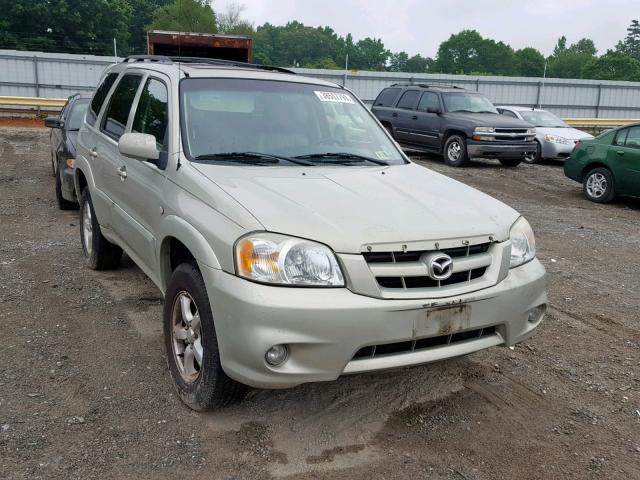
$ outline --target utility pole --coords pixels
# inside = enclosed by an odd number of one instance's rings
[[[345,61],[345,69],[343,82],[343,86],[346,86],[347,77],[348,73],[348,54],[346,54]]]
[[[117,49],[117,42],[115,37],[113,38],[114,54],[114,63],[118,64]]]
[[[547,64],[548,60],[545,60],[543,75],[539,98],[538,99],[538,108],[542,108],[541,102],[542,96],[543,91],[546,78]]]

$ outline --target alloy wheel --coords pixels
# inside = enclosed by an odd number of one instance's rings
[[[92,220],[91,205],[87,202],[84,206],[83,210],[82,227],[82,239],[87,256],[91,257],[93,246],[92,239],[93,239]]]
[[[187,383],[193,383],[199,376],[203,366],[203,353],[202,332],[200,316],[195,302],[189,293],[182,291],[175,298],[172,313],[172,342],[174,359],[183,380]]]
[[[458,142],[455,141],[450,143],[448,147],[447,152],[449,159],[453,161],[457,161],[460,157],[462,148]]]
[[[596,172],[589,176],[587,180],[586,189],[588,194],[593,198],[599,198],[603,196],[606,192],[608,187],[608,183],[606,177],[602,173]]]

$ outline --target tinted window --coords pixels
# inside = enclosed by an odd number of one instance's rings
[[[628,132],[625,145],[630,148],[640,149],[640,127],[632,127],[627,130]]]
[[[103,104],[110,89],[117,77],[117,73],[111,73],[106,76],[101,84],[97,89],[94,95],[87,113],[86,120],[90,125],[94,125],[98,114]]]
[[[430,92],[425,92],[422,97],[418,105],[418,110],[424,111],[428,111],[429,109],[436,110],[440,110],[440,105],[438,95],[434,93]]]
[[[402,96],[399,101],[397,105],[398,108],[412,109],[414,106],[416,101],[419,94],[419,90],[407,90]]]
[[[146,83],[141,95],[133,122],[132,129],[133,132],[150,134],[155,136],[158,146],[161,148],[164,143],[168,120],[167,105],[168,97],[167,88],[164,83],[154,79],[149,79]]]
[[[102,130],[109,136],[117,141],[124,133],[133,101],[141,80],[141,77],[137,75],[124,75],[120,81],[111,97],[108,107],[102,121]]]
[[[629,129],[625,129],[619,131],[616,136],[613,144],[619,146],[624,146],[625,142]]]
[[[78,130],[82,124],[89,103],[89,99],[79,99],[74,102],[71,110],[66,113],[65,128],[67,130]]]
[[[501,113],[502,114],[506,116],[511,116],[509,117],[517,118],[516,114],[511,111],[507,110],[502,110]]]
[[[451,112],[459,111],[463,112],[480,113],[484,112],[489,113],[498,113],[493,104],[485,97],[481,94],[466,92],[448,92],[442,94],[443,99],[446,111]]]
[[[382,106],[387,107],[392,105],[397,97],[401,89],[397,88],[387,88],[382,91],[374,103],[375,106]]]

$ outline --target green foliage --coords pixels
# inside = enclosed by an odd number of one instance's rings
[[[536,77],[542,77],[544,72],[545,62],[545,57],[536,49],[531,47],[528,47],[518,50],[514,54],[515,74],[519,76]]]
[[[607,80],[619,80],[640,81],[640,61],[622,52],[609,50],[607,53],[598,58],[593,59],[584,67],[584,75],[586,78]]]
[[[147,28],[147,30],[161,30],[178,31],[202,33],[217,33],[217,24],[215,14],[207,0],[173,0],[175,1],[158,9],[154,12],[151,24]]]
[[[583,74],[585,66],[595,59],[597,51],[592,40],[584,38],[573,44],[568,47],[566,45],[566,39],[564,36],[559,39],[553,54],[548,60],[548,65],[547,76],[559,78],[583,78]]]
[[[632,57],[637,60],[640,60],[640,24],[637,20],[633,20],[627,30],[627,34],[624,40],[619,42],[616,48],[617,51]]]
[[[242,19],[242,13],[246,8],[245,6],[237,3],[230,4],[225,12],[217,14],[218,30],[220,34],[233,35],[254,36],[255,30],[253,23]]]
[[[508,75],[513,73],[514,57],[514,52],[512,48],[502,42],[497,42],[491,39],[485,39],[476,30],[464,30],[459,33],[452,35],[440,45],[435,62],[435,68],[441,73],[455,73],[490,72],[496,74]]]

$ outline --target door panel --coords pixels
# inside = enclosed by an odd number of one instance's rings
[[[436,109],[441,111],[441,109],[438,95],[432,92],[424,92],[418,105],[416,113],[413,117],[414,123],[412,131],[412,136],[419,137],[419,141],[428,147],[437,150],[440,148],[440,130],[442,121],[440,115],[436,113],[428,112],[427,109]]]
[[[417,104],[419,95],[419,90],[406,90],[401,96],[392,114],[392,122],[395,128],[395,135],[397,140],[401,143],[415,143],[415,138],[410,133],[414,125],[415,108]]]
[[[613,144],[609,149],[607,157],[608,163],[612,168],[616,185],[616,192],[621,194],[640,195],[640,127],[630,127],[619,132]]]

